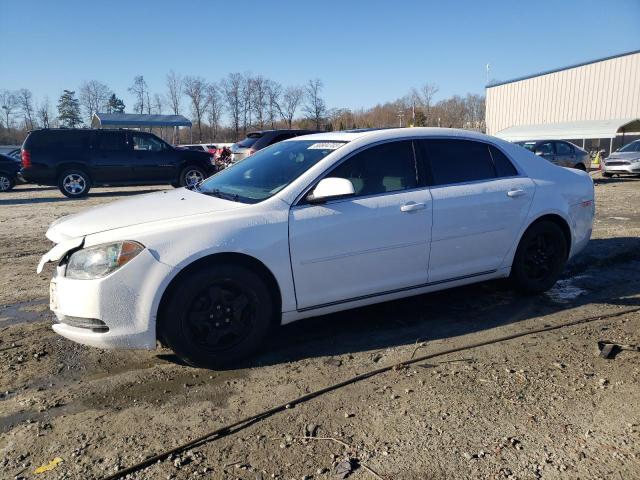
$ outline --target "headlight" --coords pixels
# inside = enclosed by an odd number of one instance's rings
[[[127,263],[140,253],[144,248],[144,246],[134,241],[124,241],[85,248],[77,251],[71,255],[67,265],[65,276],[69,278],[85,280],[101,278],[113,272]]]
[[[639,158],[632,159],[631,158],[630,163],[640,163],[640,156]]]

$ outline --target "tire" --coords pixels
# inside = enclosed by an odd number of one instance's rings
[[[58,187],[62,194],[70,198],[80,198],[87,195],[91,187],[91,180],[87,173],[81,170],[73,170],[65,170],[58,178]]]
[[[181,186],[189,188],[193,186],[200,181],[205,179],[207,176],[205,172],[202,168],[195,166],[187,166],[181,171],[179,181]]]
[[[243,266],[222,264],[200,269],[179,280],[179,284],[172,289],[158,320],[158,338],[186,363],[195,367],[222,368],[232,366],[256,352],[270,332],[273,316],[273,300],[265,283],[258,274]]]
[[[5,192],[9,191],[13,189],[15,185],[15,179],[11,176],[7,174],[3,173],[0,172],[0,192]]]
[[[580,163],[579,163],[575,165],[574,168],[579,170],[586,171],[586,168],[584,164]]]
[[[521,239],[515,254],[511,272],[511,279],[516,288],[526,293],[541,293],[547,291],[555,284],[563,270],[567,260],[568,254],[566,239],[562,230],[558,225],[551,221],[543,220],[530,226]]]
[[[604,172],[603,171],[602,176],[606,178],[610,178],[614,175],[608,172]]]

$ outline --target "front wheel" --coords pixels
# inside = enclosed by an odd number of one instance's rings
[[[180,175],[180,185],[185,187],[190,188],[194,186],[206,178],[206,174],[202,168],[195,166],[188,166],[183,169]]]
[[[511,278],[517,288],[528,293],[541,293],[550,289],[556,282],[563,270],[568,256],[567,243],[562,229],[552,221],[541,221],[530,226],[523,236],[517,249],[511,271]]]
[[[58,181],[58,187],[62,194],[70,198],[79,198],[87,195],[91,187],[91,182],[88,174],[81,170],[67,170],[60,175]]]
[[[14,188],[15,184],[15,181],[13,177],[3,173],[0,173],[0,191],[3,192],[9,191]]]
[[[272,324],[273,312],[273,303],[269,290],[259,275],[247,268],[236,265],[219,265],[204,268],[181,279],[176,288],[172,290],[158,321],[158,337],[184,361],[193,366],[211,368],[219,368],[231,366],[255,352],[269,333]]]

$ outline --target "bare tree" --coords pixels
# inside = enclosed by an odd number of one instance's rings
[[[157,93],[155,93],[153,99],[153,109],[155,113],[156,114],[161,115],[163,112],[163,100],[161,95]]]
[[[234,131],[234,139],[237,140],[239,136],[240,123],[242,112],[242,92],[243,76],[239,73],[230,73],[222,82],[222,88],[225,100],[232,123],[232,127]]]
[[[222,116],[223,104],[219,88],[214,84],[209,84],[207,87],[207,117],[211,131],[211,137],[214,141],[217,139],[221,116]]]
[[[304,97],[305,92],[303,88],[294,86],[286,88],[279,103],[277,104],[277,108],[282,118],[287,124],[289,129],[291,129],[294,116]]]
[[[166,77],[167,93],[168,102],[173,112],[173,114],[178,115],[180,112],[181,100],[183,92],[183,83],[182,76],[178,74],[177,75],[172,69]]]
[[[268,93],[269,85],[269,80],[260,75],[253,77],[253,109],[256,117],[256,121],[259,128],[264,128],[266,118],[268,114],[268,105],[269,97]]]
[[[195,118],[198,128],[198,134],[199,142],[202,142],[202,117],[205,111],[207,104],[207,84],[205,80],[200,77],[186,76],[184,79],[184,92],[190,100],[192,113]]]
[[[45,97],[43,101],[40,103],[36,109],[36,115],[42,128],[50,128],[53,118],[52,118],[50,101],[48,97]]]
[[[30,130],[33,130],[34,126],[33,117],[34,116],[33,97],[32,92],[29,90],[24,88],[19,90],[16,94],[18,104],[24,116],[25,127]]]
[[[323,85],[322,81],[319,79],[312,79],[314,80],[309,80],[305,88],[306,103],[304,106],[304,110],[308,119],[314,122],[316,130],[320,130],[322,124],[326,116],[327,110],[325,102],[320,96]]]
[[[11,117],[19,106],[17,95],[13,92],[8,90],[2,90],[0,93],[0,109],[2,109],[4,126],[8,129],[11,128]]]
[[[107,103],[112,93],[108,86],[96,80],[82,82],[79,91],[79,101],[87,116],[89,125],[91,123],[93,115],[101,111],[105,111],[107,107]]]
[[[147,84],[142,75],[134,76],[134,81],[131,87],[128,88],[128,91],[136,97],[136,102],[134,106],[134,111],[140,114],[143,114],[147,105],[146,103],[148,98],[148,88]]]
[[[431,83],[426,83],[420,88],[420,92],[418,93],[418,97],[425,114],[427,126],[432,126],[435,124],[431,118],[431,109],[433,102],[435,96],[439,89],[435,84]]]
[[[248,74],[243,77],[242,88],[241,87],[242,100],[243,122],[243,132],[246,136],[247,129],[251,127],[252,121],[252,113],[253,95],[254,85],[253,78]]]
[[[278,113],[278,105],[282,91],[282,86],[275,81],[271,80],[267,80],[266,86],[267,100],[267,108],[266,106],[267,117],[271,128],[274,129],[276,120]]]

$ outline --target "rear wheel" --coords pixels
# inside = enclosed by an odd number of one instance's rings
[[[15,181],[12,176],[2,173],[0,173],[0,191],[4,192],[9,191],[15,186]]]
[[[87,195],[91,187],[91,182],[87,173],[81,170],[67,170],[60,175],[58,181],[58,187],[64,195],[70,198],[79,198]]]
[[[541,293],[551,288],[556,282],[563,270],[568,256],[567,243],[562,229],[553,222],[544,220],[534,224],[524,233],[516,252],[511,271],[511,278],[517,288],[528,293]]]
[[[579,170],[586,171],[586,166],[584,164],[580,163],[579,163],[575,165],[574,168]]]
[[[206,178],[206,174],[202,168],[195,166],[186,166],[182,171],[180,175],[180,185],[189,188],[194,186],[198,183]]]
[[[199,270],[182,279],[178,285],[171,293],[159,319],[158,330],[158,337],[182,359],[188,364],[199,367],[216,368],[231,366],[255,352],[269,333],[272,322],[273,304],[269,290],[259,275],[245,267],[234,265],[219,265]]]

